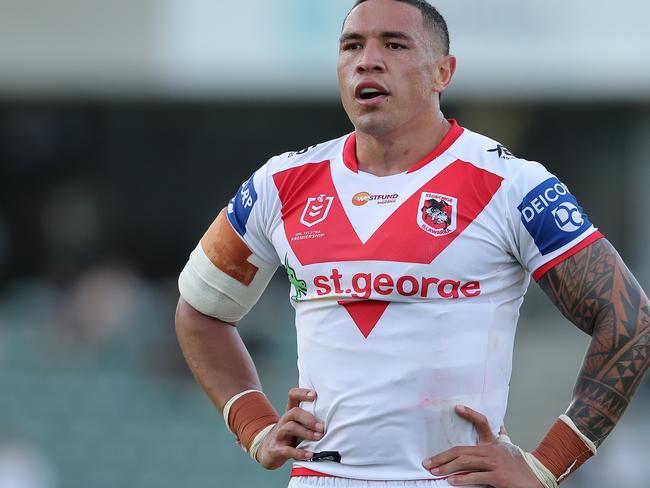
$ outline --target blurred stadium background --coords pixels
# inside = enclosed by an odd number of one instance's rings
[[[250,0],[243,2],[203,0],[58,0],[0,0],[0,488],[207,487],[286,487],[287,469],[266,473],[237,448],[219,416],[190,376],[177,347],[173,326],[177,275],[204,229],[244,179],[271,155],[336,137],[352,129],[337,99],[335,68],[339,27],[352,0]],[[498,139],[516,154],[544,162],[572,188],[592,219],[616,246],[647,291],[650,287],[650,164],[650,32],[647,27],[650,4],[639,0],[619,0],[615,6],[585,1],[440,0],[437,4],[450,24],[453,51],[460,60],[455,84],[445,97],[443,111],[467,127]],[[588,339],[561,317],[533,284],[520,321],[507,425],[514,440],[530,450],[567,403]],[[278,274],[262,300],[240,327],[272,402],[282,409],[287,389],[296,384],[295,338],[285,276]],[[564,484],[569,488],[610,487],[643,488],[649,486],[650,388],[646,380],[624,418],[595,460]]]

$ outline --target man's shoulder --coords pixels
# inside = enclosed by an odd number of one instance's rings
[[[343,148],[349,133],[338,138],[311,145],[301,149],[289,151],[274,156],[267,161],[265,173],[269,176],[294,168],[308,164],[321,162],[331,160],[342,157]]]
[[[485,170],[498,175],[507,181],[514,181],[522,173],[534,171],[544,167],[536,162],[528,160],[515,154],[504,144],[484,135],[465,129],[462,136],[449,150],[457,158]]]

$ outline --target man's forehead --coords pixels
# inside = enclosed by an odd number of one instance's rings
[[[342,34],[354,33],[367,37],[381,36],[382,33],[391,32],[401,32],[413,38],[420,37],[424,32],[424,25],[421,13],[418,9],[405,3],[393,0],[369,0],[352,9],[343,26]]]

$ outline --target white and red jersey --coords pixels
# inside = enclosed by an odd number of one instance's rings
[[[327,460],[295,463],[294,474],[306,473],[306,469],[341,477],[374,480],[435,479],[421,464],[423,459],[457,445],[475,445],[477,437],[473,427],[454,413],[454,406],[461,403],[486,414],[494,430],[503,424],[507,401],[514,336],[519,310],[531,274],[537,279],[556,264],[601,237],[563,184],[538,163],[518,159],[496,142],[452,123],[452,128],[434,151],[406,173],[380,177],[357,170],[355,134],[271,159],[246,182],[229,204],[228,220],[253,253],[269,263],[285,265],[291,281],[290,300],[295,309],[300,387],[315,389],[319,398],[301,406],[325,422],[326,433],[320,442],[303,442],[300,447],[316,452],[335,451]]]

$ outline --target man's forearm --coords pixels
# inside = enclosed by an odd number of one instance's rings
[[[220,412],[228,400],[238,393],[250,389],[261,390],[260,382],[253,362],[238,333],[236,327],[212,317],[207,316],[197,311],[181,298],[176,311],[176,331],[183,354],[193,374]]]
[[[573,400],[567,413],[581,431],[598,446],[618,422],[650,364],[650,309],[647,297],[610,243],[601,239],[550,270],[539,282],[541,287],[566,317],[578,327],[593,337],[590,344],[574,389]]]

